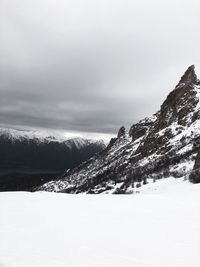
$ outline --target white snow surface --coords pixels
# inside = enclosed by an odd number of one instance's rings
[[[200,185],[195,185],[181,179],[167,178],[143,186],[138,194],[124,195],[88,195],[84,194],[74,195],[39,192],[35,193],[17,192],[10,192],[0,193],[0,267],[128,267],[200,267],[200,261],[199,251],[200,243]]]

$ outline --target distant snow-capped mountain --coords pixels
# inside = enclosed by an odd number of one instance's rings
[[[103,146],[105,145],[105,141],[101,140],[97,140],[85,138],[77,137],[67,137],[63,134],[59,134],[59,133],[54,131],[50,132],[46,130],[29,130],[17,128],[12,128],[4,127],[0,126],[0,136],[13,141],[22,140],[20,141],[27,140],[34,140],[35,142],[42,143],[46,143],[55,142],[64,143],[68,146],[71,147],[74,145],[78,148],[91,144],[100,144]]]
[[[100,151],[105,148],[105,142],[96,140],[86,139],[78,137],[74,138],[66,138],[65,136],[57,134],[53,135],[54,134],[49,135],[47,131],[34,131],[0,127],[0,190],[30,190],[33,186],[37,186],[47,181],[51,180],[65,170],[76,167],[81,163]]]
[[[79,193],[83,192],[90,193],[129,193],[135,188],[147,183],[150,179],[154,181],[166,177],[183,177],[188,178],[193,182],[200,182],[200,138],[199,134],[200,130],[200,81],[198,80],[192,64],[186,71],[175,88],[167,97],[161,106],[160,110],[152,116],[140,121],[136,124],[132,125],[128,133],[126,131],[124,127],[121,127],[116,138],[112,138],[107,148],[95,156],[74,169],[66,172],[55,181],[49,181],[37,190],[43,190],[57,192]]]

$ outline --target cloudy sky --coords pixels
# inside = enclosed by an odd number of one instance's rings
[[[188,66],[192,64],[196,64],[196,72],[200,74],[200,0],[148,0],[14,0],[0,0],[0,124],[40,127],[76,132],[81,132],[114,134],[122,124],[128,127],[134,122],[157,111],[168,93],[173,89]]]

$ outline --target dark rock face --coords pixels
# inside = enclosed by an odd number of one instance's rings
[[[132,141],[134,141],[143,136],[147,133],[149,129],[153,124],[156,118],[157,117],[154,117],[150,118],[145,118],[145,119],[140,121],[139,123],[135,124],[132,125],[129,131],[129,136],[132,137]]]
[[[123,125],[119,130],[117,136],[117,138],[124,137],[126,132],[125,128]]]
[[[128,136],[124,134],[125,130],[123,126],[118,133],[118,138],[112,139],[108,147],[102,152],[83,164],[71,171],[66,173],[55,182],[49,182],[38,189],[42,190],[75,193],[87,192],[88,193],[100,193],[104,192],[115,193],[128,193],[136,186],[147,183],[147,178],[154,180],[170,176],[177,177],[188,176],[192,170],[197,153],[200,149],[200,140],[198,130],[200,126],[200,83],[194,71],[194,66],[190,66],[182,77],[180,81],[173,91],[169,94],[161,106],[160,110],[154,115],[139,122],[131,126]]]
[[[186,84],[194,84],[198,82],[197,75],[196,77],[195,70],[195,66],[193,65],[191,65],[186,71],[183,76],[182,76],[180,81],[177,86],[181,86],[179,85],[183,83]]]
[[[194,170],[199,169],[200,167],[200,153],[198,153],[196,158],[194,166]]]
[[[193,169],[189,177],[190,181],[194,183],[200,183],[200,152],[198,152],[195,162]]]

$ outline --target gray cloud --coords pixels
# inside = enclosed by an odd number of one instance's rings
[[[149,1],[139,0],[108,0],[96,1],[88,0],[84,1],[76,0],[47,0],[41,1],[37,0],[21,1],[2,0],[0,6],[0,123],[40,127],[63,129],[70,131],[114,133],[122,124],[128,126],[140,119],[153,113],[157,110],[169,91],[173,89],[185,69],[191,64],[196,64],[198,73],[200,69],[200,59],[199,55],[200,39],[198,35],[200,22],[199,12],[200,8],[199,0],[186,1],[174,0],[165,1],[153,0]]]

